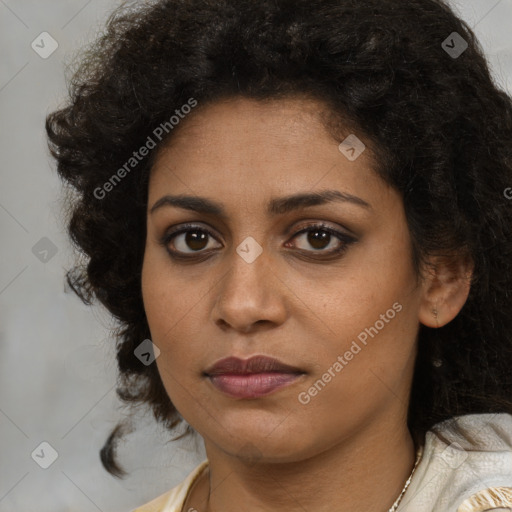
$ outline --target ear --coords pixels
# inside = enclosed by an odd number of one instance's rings
[[[469,256],[465,255],[445,257],[437,257],[430,259],[427,268],[427,274],[422,283],[423,292],[419,312],[419,320],[424,326],[435,328],[444,326],[456,317],[464,305],[469,294],[474,265]]]

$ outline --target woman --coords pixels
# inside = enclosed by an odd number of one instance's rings
[[[512,314],[512,202],[512,100],[493,83],[484,55],[471,29],[440,0],[186,0],[167,0],[113,13],[105,33],[85,55],[73,79],[69,104],[48,116],[47,131],[60,176],[76,190],[70,201],[69,233],[86,258],[67,274],[69,283],[86,303],[98,298],[119,322],[117,355],[121,380],[117,394],[129,404],[148,404],[156,418],[171,430],[182,421],[204,440],[207,459],[178,486],[136,510],[165,512],[298,511],[457,511],[512,510]],[[114,475],[123,475],[114,452],[125,425],[119,424],[100,452],[104,466]]]

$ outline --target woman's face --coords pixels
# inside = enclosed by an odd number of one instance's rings
[[[368,148],[360,154],[338,146],[349,133],[336,142],[319,121],[320,102],[302,99],[277,100],[264,103],[246,99],[234,99],[209,105],[185,118],[168,147],[162,149],[152,170],[149,187],[146,246],[142,277],[143,298],[153,342],[161,351],[156,363],[167,393],[182,416],[204,437],[206,446],[236,457],[261,457],[271,462],[295,461],[318,454],[352,436],[404,427],[413,370],[422,293],[413,270],[410,238],[400,195],[374,173]],[[301,372],[271,377],[228,376],[211,378],[204,372],[220,359],[230,356],[247,359],[254,355],[273,357]],[[284,201],[292,196],[313,194],[333,191],[326,201]],[[194,196],[203,199],[178,208],[167,196]],[[171,232],[186,224],[192,224],[188,231],[162,241]],[[219,211],[195,211],[207,201],[215,204]],[[287,385],[272,388],[276,380]]]

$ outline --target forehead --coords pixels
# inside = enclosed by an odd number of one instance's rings
[[[346,130],[337,138],[325,126],[321,119],[326,115],[326,106],[316,100],[301,98],[260,101],[243,98],[236,98],[210,104],[199,108],[182,121],[178,129],[159,152],[151,173],[149,199],[154,202],[163,192],[215,196],[227,204],[237,199],[249,207],[251,203],[260,203],[264,199],[300,192],[309,192],[334,188],[364,198],[382,194],[387,187],[374,171],[374,162],[369,150],[365,149],[356,160],[351,161],[337,148],[344,138],[353,132]]]

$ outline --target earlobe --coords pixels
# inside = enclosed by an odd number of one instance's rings
[[[447,324],[455,318],[464,305],[469,295],[473,270],[473,262],[468,258],[459,258],[455,261],[444,258],[438,258],[429,266],[429,275],[423,280],[423,296],[419,311],[419,321],[427,327],[438,328]]]

